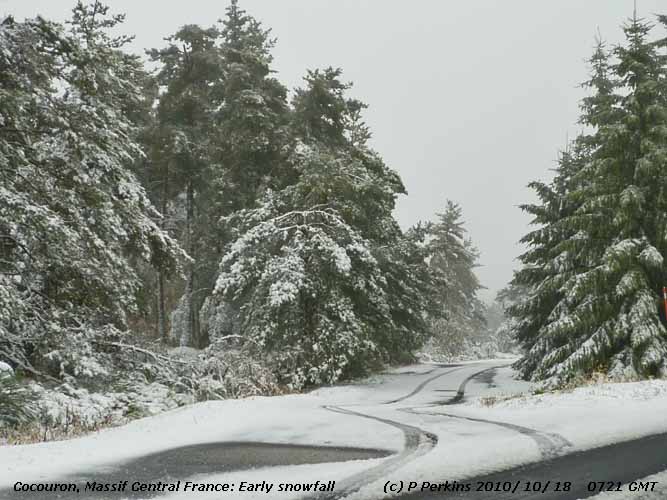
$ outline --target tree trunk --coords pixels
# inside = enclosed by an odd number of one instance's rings
[[[165,278],[163,269],[160,266],[157,271],[157,317],[158,335],[163,344],[168,344],[169,340],[166,325],[165,288]],[[169,173],[167,168],[163,181],[163,190],[161,204],[161,212],[162,218],[160,222],[160,228],[164,231],[166,224],[168,188]]]
[[[165,297],[164,289],[165,285],[164,275],[163,271],[159,268],[157,279],[157,319],[158,335],[163,344],[168,344],[169,341],[167,333],[166,324]]]
[[[190,345],[196,347],[200,347],[200,341],[198,331],[198,323],[197,319],[198,313],[194,294],[196,277],[195,270],[195,262],[196,258],[195,245],[193,234],[194,204],[194,190],[192,182],[190,180],[187,185],[186,208],[186,245],[187,251],[193,261],[188,264],[186,287],[185,293],[187,304],[187,327],[181,339],[181,345]]]

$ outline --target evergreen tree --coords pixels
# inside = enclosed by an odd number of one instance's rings
[[[169,46],[160,50],[153,49],[150,53],[152,60],[161,64],[156,83],[165,89],[160,96],[151,136],[151,167],[162,188],[158,196],[164,213],[172,202],[182,213],[182,243],[192,260],[187,265],[185,289],[172,325],[173,334],[182,345],[205,346],[208,342],[205,333],[199,329],[199,310],[204,299],[205,288],[200,285],[202,270],[203,236],[210,225],[206,213],[210,203],[209,186],[222,176],[219,164],[214,161],[213,142],[218,131],[215,122],[215,113],[221,102],[223,68],[222,57],[218,44],[220,34],[216,27],[206,29],[188,24],[167,40]],[[158,290],[163,296],[164,290]]]
[[[665,87],[665,60],[657,45],[647,39],[652,25],[635,18],[625,26],[626,44],[615,49],[616,64],[612,65],[613,77],[605,77],[605,60],[596,53],[594,60],[593,96],[584,103],[583,123],[594,127],[593,133],[580,140],[588,149],[564,197],[570,208],[567,213],[558,215],[553,227],[561,230],[550,261],[552,278],[544,280],[521,279],[517,282],[533,285],[534,295],[550,285],[557,290],[555,304],[542,304],[546,313],[528,330],[520,339],[529,352],[519,365],[525,377],[561,382],[578,374],[599,370],[618,375],[655,375],[663,372],[667,345],[667,333],[658,313],[658,293],[665,280],[663,265],[665,250],[665,169],[667,165],[667,113]],[[524,277],[538,261],[529,256],[548,247],[534,238],[534,248],[524,260],[528,265],[522,271]],[[526,320],[520,306],[516,311],[520,323]]]
[[[132,115],[142,96],[138,83],[143,76],[139,60],[121,50],[128,38],[112,38],[106,33],[122,21],[122,16],[109,16],[107,7],[98,2],[88,5],[77,3],[69,30],[40,18],[19,23],[8,17],[0,24],[0,230],[2,257],[0,268],[0,354],[27,372],[44,365],[58,375],[85,372],[92,376],[99,367],[84,364],[81,354],[95,351],[91,337],[112,335],[126,325],[127,313],[136,309],[136,294],[141,285],[135,266],[140,260],[173,271],[181,249],[151,219],[157,214],[130,169],[133,160],[140,154]]]
[[[532,224],[539,226],[521,239],[530,249],[520,257],[523,267],[515,274],[511,288],[524,291],[520,300],[512,301],[507,310],[513,320],[515,336],[525,350],[525,356],[517,363],[517,367],[524,376],[529,377],[546,356],[569,344],[569,337],[565,335],[554,337],[544,333],[541,328],[556,319],[554,310],[565,295],[565,283],[589,264],[584,252],[590,243],[569,219],[585,200],[579,189],[588,181],[585,172],[593,154],[604,141],[601,130],[618,116],[616,91],[619,84],[613,77],[609,64],[610,54],[601,40],[597,40],[596,49],[589,62],[592,70],[590,79],[582,85],[592,93],[582,101],[580,123],[593,131],[588,134],[582,134],[560,155],[554,179],[550,184],[536,181],[529,185],[537,194],[539,203],[523,205],[522,209],[533,217]]]
[[[485,307],[476,295],[482,288],[474,270],[478,265],[479,254],[470,239],[466,237],[467,232],[462,221],[462,208],[451,201],[447,201],[445,212],[437,214],[438,220],[429,227],[428,253],[430,258],[429,266],[433,273],[439,276],[443,284],[437,292],[441,311],[439,315],[431,319],[431,326],[435,342],[439,350],[451,355],[460,354],[465,348],[467,342],[473,342],[483,336],[485,325],[484,315]]]
[[[152,166],[163,191],[156,193],[165,212],[172,204],[177,211],[181,198],[184,202],[183,243],[193,260],[188,270],[183,297],[173,316],[172,329],[182,344],[205,348],[209,341],[207,311],[202,309],[214,285],[219,261],[230,237],[218,220],[241,209],[253,207],[256,199],[265,189],[283,187],[291,177],[287,167],[289,145],[287,91],[271,74],[271,50],[274,43],[265,29],[233,1],[219,26],[205,30],[195,26],[185,26],[171,39],[168,48],[151,51],[153,59],[162,64],[157,82],[167,89],[160,97],[160,104],[149,142],[154,159]],[[164,296],[163,285],[158,290],[158,297]]]
[[[238,0],[232,0],[220,29],[220,48],[224,72],[221,104],[216,113],[216,119],[219,129],[215,146],[219,161],[224,167],[224,177],[219,185],[214,186],[219,195],[220,215],[227,215],[236,210],[253,207],[256,199],[268,188],[277,189],[286,185],[290,179],[289,172],[285,169],[289,143],[287,89],[273,76],[271,51],[276,41],[270,38],[270,30],[264,29],[258,21],[238,7]]]
[[[515,365],[524,375],[532,372],[551,351],[569,342],[567,336],[557,339],[541,335],[540,328],[553,320],[553,311],[565,295],[565,282],[581,269],[585,261],[581,255],[582,249],[587,243],[578,230],[564,222],[581,203],[579,199],[569,197],[577,181],[577,174],[588,160],[586,143],[593,139],[581,136],[571,148],[561,154],[553,183],[532,182],[529,186],[537,193],[539,203],[522,205],[522,209],[533,217],[531,223],[540,226],[522,238],[521,242],[527,245],[529,250],[520,257],[523,266],[515,275],[510,289],[526,291],[509,304],[508,312],[514,320],[514,335],[527,354]]]
[[[357,101],[347,99],[344,92],[350,85],[339,82],[340,70],[329,70],[308,73],[306,88],[296,91],[292,121],[296,145],[288,161],[297,181],[279,190],[268,192],[257,208],[243,210],[225,219],[237,238],[222,260],[216,291],[225,316],[224,301],[231,302],[240,312],[240,334],[273,356],[277,372],[293,386],[333,382],[343,377],[363,373],[372,363],[410,357],[412,349],[419,346],[425,332],[423,313],[427,303],[421,294],[430,284],[416,235],[403,235],[391,214],[397,194],[404,190],[400,180],[367,145],[360,131],[366,126],[359,122]],[[339,123],[340,127],[302,126],[307,120],[310,124]],[[221,322],[212,318],[212,327]]]

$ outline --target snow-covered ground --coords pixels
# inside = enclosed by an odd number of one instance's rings
[[[529,395],[530,384],[514,380],[506,359],[447,366],[415,365],[374,377],[362,383],[320,389],[307,394],[201,403],[69,441],[0,448],[0,489],[11,487],[17,481],[49,482],[81,471],[108,470],[116,464],[158,451],[200,443],[239,441],[376,448],[395,452],[387,458],[327,464],[266,468],[198,478],[209,482],[337,480],[337,489],[349,488],[354,499],[380,499],[387,479],[414,481],[454,480],[499,470],[577,450],[581,450],[667,431],[667,381],[597,385],[560,393]],[[182,493],[163,498],[219,498],[220,493]],[[457,405],[437,405],[454,397],[464,389],[466,397]],[[238,493],[235,498],[272,498],[273,494],[259,493],[245,495]],[[438,436],[437,445],[425,438],[430,433]],[[297,498],[279,492],[274,498]],[[420,441],[411,445],[408,435]]]

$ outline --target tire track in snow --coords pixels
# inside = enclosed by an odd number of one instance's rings
[[[433,449],[438,441],[438,437],[434,434],[414,426],[391,420],[347,409],[340,406],[326,405],[321,408],[337,413],[374,420],[398,428],[403,433],[405,441],[404,449],[393,457],[374,467],[345,479],[339,492],[319,498],[325,500],[334,500],[346,497],[367,485],[396,470],[414,459],[427,453]],[[416,388],[406,395],[380,404],[390,404],[400,402],[417,394],[429,383],[447,374],[464,367],[457,367],[438,374],[418,384]],[[422,375],[427,375],[439,369],[435,368]],[[361,406],[359,405],[345,405],[349,406]]]
[[[567,449],[573,446],[568,440],[559,434],[543,432],[534,429],[505,422],[469,417],[446,413],[417,411],[417,408],[406,408],[399,410],[404,412],[416,415],[425,415],[443,417],[493,425],[509,429],[525,435],[534,440],[537,445],[543,459],[553,458],[564,454]]]
[[[421,383],[412,391],[406,395],[393,400],[388,401],[382,404],[392,404],[400,402],[414,396],[420,392],[431,382],[443,376],[458,370],[465,368],[465,366],[461,366],[444,372],[429,378]]]
[[[500,365],[498,366],[489,367],[483,370],[474,373],[469,376],[462,381],[457,390],[456,395],[449,399],[445,401],[437,403],[435,404],[448,405],[454,405],[460,403],[463,399],[465,395],[465,389],[468,383],[475,378],[482,374],[500,368],[504,368],[512,365]]]
[[[341,490],[335,493],[317,498],[323,500],[335,500],[343,498],[357,491],[363,487],[393,472],[416,458],[426,454],[434,448],[438,441],[438,437],[434,434],[414,426],[391,420],[350,410],[337,406],[326,405],[321,408],[337,413],[374,420],[394,427],[402,431],[405,439],[404,449],[376,466],[349,477],[341,482]]]
[[[318,498],[320,500],[339,500],[384,477],[402,467],[415,459],[424,455],[431,451],[438,442],[438,436],[434,434],[417,427],[392,420],[355,411],[340,406],[326,405],[321,408],[337,413],[374,420],[397,428],[403,432],[405,439],[404,449],[399,453],[376,466],[347,478],[341,482],[341,488],[338,492]],[[552,458],[562,454],[565,449],[573,445],[559,434],[546,433],[533,429],[508,423],[442,413],[417,411],[418,407],[398,408],[399,411],[419,415],[427,415],[466,420],[503,427],[527,436],[535,441],[541,454],[545,458]],[[472,374],[464,379],[460,384],[453,397],[445,401],[431,405],[455,405],[460,403],[465,395],[465,389],[468,383],[481,374],[511,365],[500,365],[483,369]],[[422,382],[412,391],[404,396],[381,404],[387,405],[400,402],[414,396],[420,392],[431,382],[447,374],[466,368],[466,366],[462,366],[442,372]]]
[[[568,440],[559,434],[543,432],[530,428],[510,423],[457,415],[448,413],[417,411],[422,407],[401,408],[400,411],[417,415],[424,415],[444,417],[494,425],[509,429],[525,435],[534,440],[543,458],[548,459],[561,455],[569,448],[573,446]],[[441,405],[455,405],[460,403],[463,399],[465,395],[465,388],[469,382],[480,375],[500,368],[504,368],[512,365],[499,365],[501,366],[490,367],[472,374],[461,382],[455,396],[445,401],[433,404],[432,406]]]
[[[343,498],[353,493],[405,465],[411,461],[431,451],[437,445],[438,437],[434,434],[414,426],[387,419],[350,410],[340,406],[326,405],[321,408],[337,413],[371,419],[397,428],[403,432],[405,439],[404,449],[395,456],[372,468],[352,476],[344,480],[340,491],[331,495],[317,498],[324,500],[335,500]],[[421,392],[428,384],[441,377],[467,367],[463,365],[440,373],[421,382],[409,394],[380,404],[387,405],[403,401]],[[459,387],[459,392],[463,391],[468,381],[480,373],[497,367],[492,367],[475,373],[467,378]],[[428,372],[432,373],[435,369]]]

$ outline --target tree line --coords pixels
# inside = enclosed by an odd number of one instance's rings
[[[460,206],[449,202],[437,220],[403,230],[392,215],[397,197],[407,192],[399,176],[369,144],[372,132],[362,118],[366,104],[352,97],[339,68],[308,70],[301,87],[290,92],[275,76],[271,52],[275,42],[270,31],[232,0],[222,20],[207,28],[188,24],[167,39],[164,47],[147,51],[147,61],[124,50],[132,37],[113,35],[125,19],[98,1],[78,4],[66,25],[38,18],[19,21],[9,16],[0,22],[0,358],[16,369],[41,379],[104,382],[118,368],[117,351],[133,346],[141,352],[159,352],[176,345],[213,353],[212,347],[244,348],[272,370],[281,383],[296,388],[358,376],[385,364],[408,361],[430,338],[450,347],[483,324],[483,306],[475,295],[481,286],[474,273],[479,257],[463,226]]]

